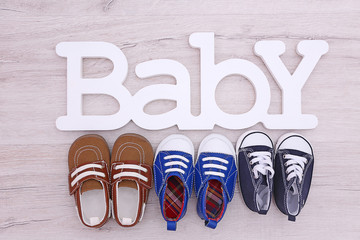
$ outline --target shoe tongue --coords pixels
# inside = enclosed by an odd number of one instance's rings
[[[165,178],[168,179],[163,183],[165,183],[164,185],[166,186],[166,182],[167,182],[169,178],[174,176],[179,178],[182,182],[188,194],[190,194],[189,190],[183,175],[177,172],[171,172],[167,174]]]
[[[175,176],[179,178],[185,183],[185,180],[183,175],[178,172],[175,171],[173,172],[166,173],[168,174],[165,176],[165,179],[169,179],[171,177]]]
[[[263,145],[260,145],[256,146],[249,146],[249,148],[251,148],[254,152],[263,151],[270,151],[271,149],[271,147]]]
[[[216,180],[220,182],[221,183],[223,188],[227,186],[224,186],[223,181],[223,179],[222,178],[218,176],[210,175],[207,180],[208,181],[212,180]]]
[[[298,194],[299,193],[298,184],[298,180],[299,182],[298,178],[293,178],[289,183],[290,189],[289,187],[289,192],[294,195]]]
[[[99,190],[103,189],[102,184],[98,181],[93,179],[89,179],[89,180],[84,181],[82,185],[81,186],[81,194],[85,193],[86,192],[91,190],[95,190],[99,189]]]
[[[137,190],[138,188],[138,187],[137,183],[133,180],[123,180],[119,182],[118,181],[118,185],[119,189],[121,187],[125,187],[132,188]]]
[[[267,173],[264,175],[260,173],[259,174],[259,178],[257,180],[259,183],[259,185],[269,186],[269,184],[270,174],[268,170]]]
[[[182,174],[181,174],[177,172],[169,172],[165,177],[166,180],[164,181],[162,186],[161,189],[161,198],[164,198],[167,187],[166,187],[170,178],[173,177],[177,177],[181,180],[182,184],[186,190],[185,191],[188,196],[191,196],[190,191]]]
[[[209,181],[212,180],[216,180],[220,182],[221,184],[221,186],[223,190],[226,194],[229,199],[230,197],[230,193],[229,195],[228,189],[226,185],[225,183],[224,185],[223,179],[221,177],[217,176],[210,175],[205,186],[205,188],[206,190],[209,185]],[[206,192],[206,191],[207,190],[203,191]]]

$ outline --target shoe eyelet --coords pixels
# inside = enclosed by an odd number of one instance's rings
[[[287,158],[286,157],[285,153],[284,155],[283,153],[283,159]]]
[[[251,157],[251,153],[247,153],[247,157],[250,158]]]

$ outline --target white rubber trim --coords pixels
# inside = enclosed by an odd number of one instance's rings
[[[113,201],[111,200],[112,207],[111,208],[111,213],[113,214],[111,214],[113,219],[115,219],[115,214],[114,210]]]
[[[141,222],[144,216],[146,204],[144,203],[143,203],[141,216],[139,220],[139,222]]]
[[[198,159],[200,154],[202,153],[202,149],[205,144],[211,139],[213,138],[217,138],[221,140],[227,144],[232,151],[232,154],[235,160],[236,166],[237,169],[237,158],[235,154],[236,154],[234,147],[231,141],[223,135],[214,133],[212,133],[204,138],[201,142],[198,150],[198,154],[196,160],[194,161],[196,165],[196,163]]]
[[[307,141],[308,142],[305,137],[297,133],[296,133],[290,132],[292,133],[287,133],[279,137],[279,140],[278,138],[277,142],[275,150],[276,148],[276,153],[278,149],[282,142],[286,139],[292,136],[297,136],[301,137]]]
[[[270,140],[272,142],[271,138],[265,133],[259,130],[252,130],[248,131],[242,134],[238,139],[236,145],[236,154],[238,157],[239,151],[240,146],[244,139],[244,138],[253,133],[261,133],[267,136]]]
[[[162,151],[162,148],[168,141],[176,139],[180,139],[184,140],[189,143],[190,147],[191,145],[192,152],[188,153],[192,156],[193,160],[193,166],[195,165],[194,154],[194,146],[192,142],[189,138],[184,135],[178,134],[173,134],[169,136],[162,140],[157,148],[154,160],[155,160],[159,152]],[[177,151],[175,148],[174,151]]]
[[[113,207],[112,204],[112,200],[110,199],[110,195],[109,197],[109,209],[108,218],[111,218],[112,211]]]

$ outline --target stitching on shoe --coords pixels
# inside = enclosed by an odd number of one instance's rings
[[[299,213],[303,205],[303,198],[302,191],[305,178],[305,176],[307,173],[309,169],[311,164],[313,164],[314,159],[313,155],[307,154],[306,154],[302,156],[305,157],[308,159],[309,159],[307,165],[304,170],[303,175],[304,176],[303,179],[302,183],[300,185],[299,198],[300,196],[300,208]]]
[[[232,193],[231,194],[233,196],[234,193],[234,190],[235,190],[235,185],[236,185],[236,182],[235,182],[235,184],[233,184],[233,189],[232,189]],[[236,171],[233,171],[233,173],[228,178],[227,180],[229,180],[230,177],[233,176],[234,174],[236,174]],[[236,180],[235,181],[236,181]],[[227,183],[227,182],[226,182]]]
[[[126,148],[127,147],[131,147],[137,149],[139,152],[140,153],[140,150],[133,146],[125,146],[123,149],[121,148],[125,145],[129,145],[132,144],[140,147],[142,151],[142,153],[143,155],[140,154],[140,159],[140,163],[142,163],[142,159],[145,158],[145,152],[141,145],[138,144],[134,142],[128,142],[130,141],[126,142],[122,144],[121,144],[117,150],[115,157],[115,161],[116,160],[120,159],[122,153]],[[120,148],[121,149],[122,149],[120,154],[120,157],[119,154]]]
[[[156,176],[156,172],[154,168],[154,178],[155,190],[157,193],[157,183],[156,178],[157,180]],[[154,166],[155,167],[158,169],[158,168],[155,163]]]
[[[94,152],[96,154],[97,160],[97,161],[102,159],[102,155],[101,151],[100,150],[97,146],[93,145],[86,145],[84,146],[83,146],[78,149],[77,150],[74,155],[74,166],[75,164],[74,168],[75,168],[79,165],[78,162],[80,154],[84,152],[85,151],[89,150]],[[91,148],[94,148],[100,152],[97,152],[93,149]],[[99,159],[98,153],[100,153],[100,156],[101,158]],[[76,159],[76,164],[75,162]]]
[[[139,152],[140,160],[139,158],[140,163],[139,164],[145,163],[145,152],[143,148],[140,144],[134,142],[128,141],[126,142],[125,142],[118,147],[115,157],[115,162],[120,161],[121,156],[124,150],[128,148],[132,148],[137,150]],[[140,174],[141,174],[141,171],[139,170],[136,171]],[[140,147],[142,151],[143,152],[140,152]],[[119,152],[121,148],[121,152],[119,154]],[[124,169],[120,171],[123,172],[124,170]],[[131,146],[134,145],[136,146]],[[137,148],[138,146],[139,148]]]
[[[189,162],[190,166],[188,170],[187,171],[187,176],[185,181],[188,186],[188,184],[187,183],[191,175],[192,171],[191,170],[192,166],[192,162],[190,160]]]

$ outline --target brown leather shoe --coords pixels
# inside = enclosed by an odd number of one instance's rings
[[[153,148],[147,139],[137,134],[124,134],[117,139],[112,150],[111,163],[111,180],[113,209],[113,216],[120,226],[129,227],[136,225],[142,218],[144,213],[149,191],[152,185]]]
[[[75,140],[69,150],[68,158],[69,170],[69,187],[70,195],[74,194],[78,215],[84,225],[90,227],[101,227],[108,220],[110,212],[109,195],[109,174],[110,156],[108,146],[105,140],[100,135],[85,135]]]

